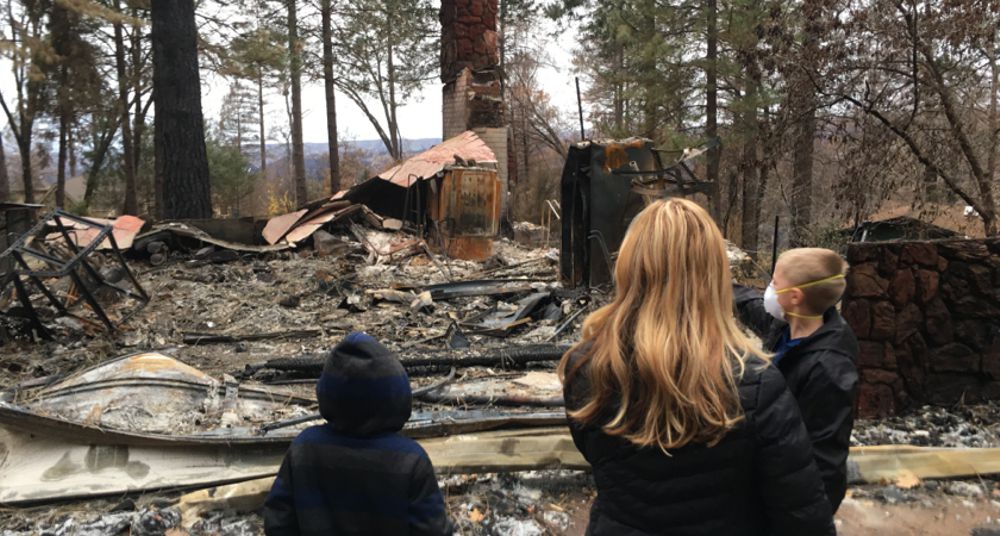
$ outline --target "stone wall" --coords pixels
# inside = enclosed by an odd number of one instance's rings
[[[950,404],[1000,398],[1000,239],[850,244],[847,261],[851,264],[842,313],[857,334],[861,347],[858,363],[861,379],[858,412],[863,417],[890,415],[912,404]]]

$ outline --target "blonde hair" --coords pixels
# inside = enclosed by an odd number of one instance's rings
[[[795,285],[802,285],[847,273],[848,265],[835,251],[821,248],[797,248],[786,251],[779,256],[776,267],[787,281],[786,288],[795,288]],[[804,296],[803,306],[812,314],[822,314],[840,300],[846,287],[846,279],[838,278],[801,288]]]
[[[665,451],[693,443],[716,444],[743,416],[736,383],[750,354],[765,357],[738,327],[733,315],[731,276],[725,241],[711,217],[698,204],[682,199],[657,200],[635,217],[623,241],[614,272],[616,287],[613,301],[592,313],[584,322],[582,340],[563,356],[557,372],[564,383],[587,363],[590,387],[578,409],[567,411],[571,420],[600,426],[606,434],[622,437],[638,446],[656,446]]]

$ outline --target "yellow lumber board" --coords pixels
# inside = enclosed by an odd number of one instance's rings
[[[915,447],[901,450],[865,448],[852,451],[848,461],[856,466],[860,479],[866,482],[892,482],[905,474],[912,474],[922,479],[931,478],[955,478],[1000,473],[1000,448],[958,448],[952,449]]]

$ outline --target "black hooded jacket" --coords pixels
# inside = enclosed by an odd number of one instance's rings
[[[859,380],[856,365],[859,347],[854,333],[834,307],[824,313],[823,324],[817,331],[786,352],[776,366],[784,376],[789,390],[796,399],[812,444],[816,463],[822,475],[828,498],[835,513],[846,494],[847,482],[847,461]],[[738,317],[743,324],[762,338],[765,350],[774,351],[788,324],[773,317],[766,312],[760,292],[734,284],[734,298]]]
[[[835,534],[831,510],[809,447],[809,440],[795,404],[778,370],[755,358],[748,363],[737,387],[745,418],[713,446],[691,444],[666,453],[655,447],[638,447],[624,439],[608,435],[598,427],[570,421],[573,441],[592,467],[598,494],[590,513],[588,536],[638,536],[666,534],[673,536],[823,536]],[[586,363],[567,379],[564,394],[569,409],[579,408],[590,389]],[[570,372],[582,354],[577,353],[569,365]]]
[[[410,416],[412,396],[408,378],[400,363],[391,352],[366,334],[355,333],[348,336],[330,352],[316,389],[320,410],[327,423],[305,429],[290,446],[266,501],[264,511],[265,533],[270,536],[299,535],[443,535],[452,533],[430,459],[418,443],[398,433]]]

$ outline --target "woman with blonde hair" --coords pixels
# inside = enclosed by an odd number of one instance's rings
[[[731,278],[724,238],[708,214],[697,204],[681,199],[655,201],[634,219],[621,246],[615,270],[614,301],[592,313],[584,322],[582,340],[564,356],[559,366],[573,439],[593,469],[598,494],[591,510],[588,535],[835,535],[831,512],[799,412],[780,375],[740,329],[733,316]]]

